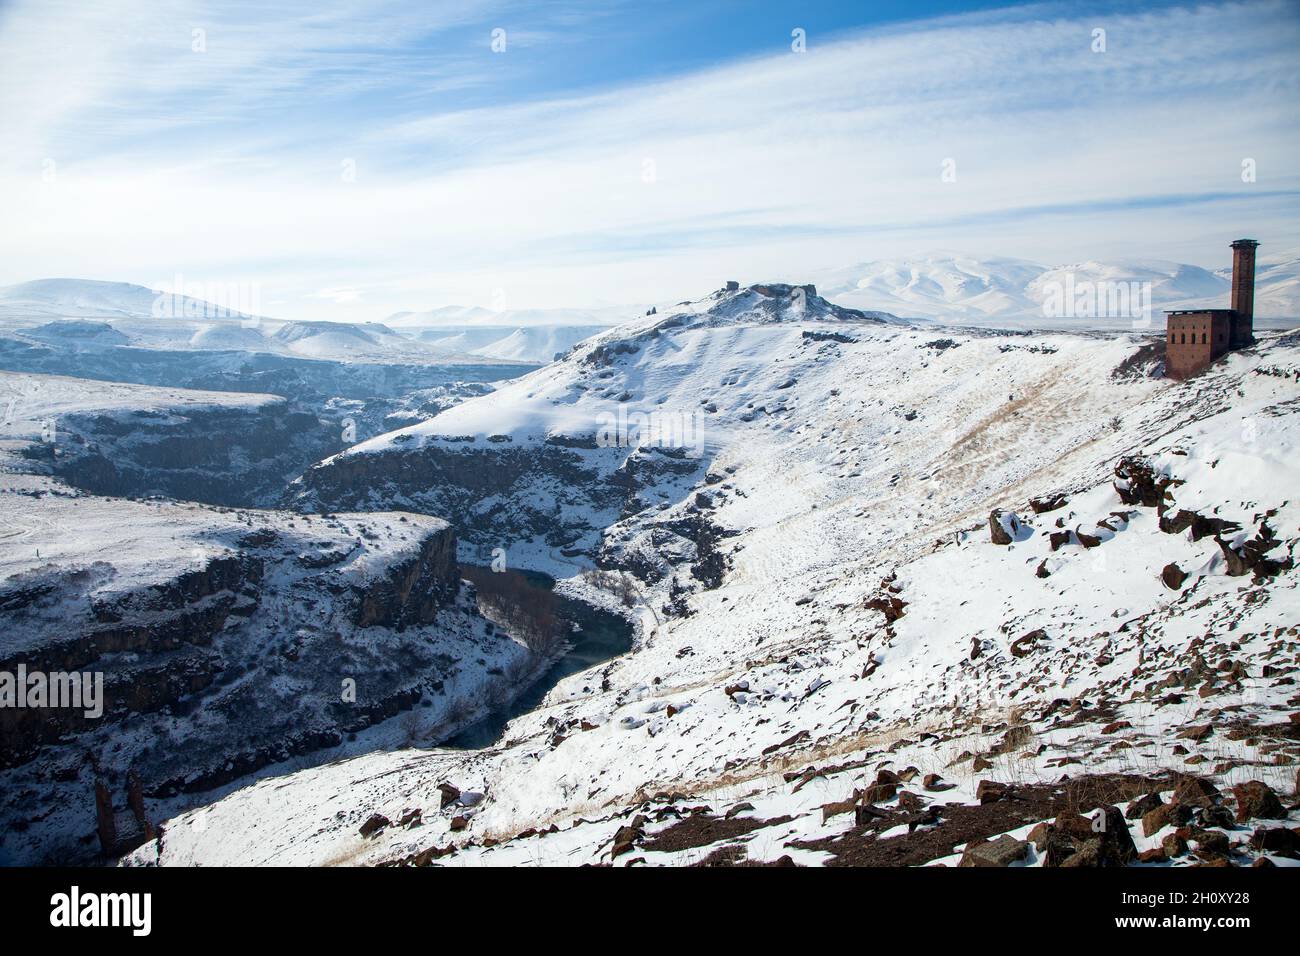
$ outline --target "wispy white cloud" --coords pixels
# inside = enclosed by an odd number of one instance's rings
[[[510,54],[410,42],[510,11],[496,4],[421,12],[387,3],[367,12],[362,36],[353,17],[324,12],[305,22],[257,19],[252,4],[216,18],[196,5],[162,18],[99,8],[72,33],[84,65],[67,84],[40,60],[41,17],[16,8],[0,23],[0,121],[19,132],[0,185],[16,225],[0,238],[0,280],[55,273],[149,280],[178,271],[259,280],[265,306],[283,314],[376,317],[386,310],[458,301],[486,303],[503,290],[513,307],[679,298],[728,278],[791,277],[845,262],[957,246],[988,254],[1067,259],[1142,252],[1217,265],[1226,233],[1248,230],[1282,246],[1299,244],[1300,137],[1293,112],[1300,80],[1300,17],[1291,3],[1268,1],[1093,17],[1049,6],[921,22],[838,39],[810,37],[807,52],[754,58],[660,81],[560,98],[521,98],[466,108],[438,92],[491,81]],[[188,22],[212,22],[208,49],[221,36],[226,58],[191,66]],[[149,25],[126,50],[106,55],[93,41],[99,26]],[[40,180],[39,160],[55,148],[63,157],[55,183]],[[359,295],[311,299],[314,292],[345,287]],[[1106,52],[1092,52],[1092,30],[1106,29]],[[1255,160],[1257,181],[1242,182],[1241,163]],[[533,44],[566,42],[538,26]],[[5,54],[18,46],[38,52],[7,64]],[[158,51],[162,38],[181,43],[184,55]],[[593,29],[578,11],[567,29]],[[940,176],[951,159],[955,182]]]

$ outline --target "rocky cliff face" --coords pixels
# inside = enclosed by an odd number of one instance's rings
[[[249,777],[274,764],[314,762],[351,747],[435,740],[488,696],[488,685],[519,673],[529,660],[526,650],[480,617],[470,595],[461,595],[454,532],[440,519],[392,513],[305,518],[273,512],[220,511],[172,503],[145,503],[61,493],[46,480],[30,478],[32,494],[42,494],[43,537],[21,538],[7,559],[0,597],[0,672],[103,675],[102,716],[71,707],[0,708],[0,825],[5,831],[0,857],[16,861],[86,861],[94,856],[95,785],[118,792],[131,771],[152,813],[191,802],[197,794]],[[0,491],[0,506],[12,514],[24,506],[22,497]],[[381,722],[410,711],[410,725],[401,731]],[[368,733],[381,734],[382,741],[357,741]]]
[[[160,495],[226,506],[254,506],[275,503],[286,484],[309,463],[340,449],[344,443],[338,427],[279,400],[251,409],[218,408],[198,410],[181,415],[160,411],[135,411],[128,413],[86,413],[61,416],[56,423],[56,440],[34,444],[25,452],[33,461],[46,463],[52,472],[70,485],[101,495],[124,496]]]

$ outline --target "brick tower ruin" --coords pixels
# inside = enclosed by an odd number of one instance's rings
[[[1234,253],[1230,308],[1167,312],[1166,374],[1170,378],[1182,380],[1197,374],[1226,352],[1253,345],[1253,308],[1256,249],[1259,243],[1252,239],[1240,239],[1230,243]]]

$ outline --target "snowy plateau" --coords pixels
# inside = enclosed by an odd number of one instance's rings
[[[431,319],[322,330],[312,322],[253,329],[277,360],[331,369],[315,404],[246,383],[244,324],[223,325],[211,380],[111,382],[149,364],[140,321],[58,313],[85,326],[70,345],[62,324],[5,325],[0,397],[12,396],[1,443],[0,672],[21,661],[106,671],[110,708],[100,723],[6,721],[0,847],[5,863],[97,860],[95,784],[106,780],[123,865],[1160,865],[1296,865],[1300,847],[1296,789],[1300,752],[1300,575],[1300,332],[1256,327],[1256,342],[1183,383],[1163,378],[1163,337],[1146,330],[976,328],[896,305],[929,287],[885,270],[845,271],[843,289],[890,282],[895,302],[793,284],[737,285],[609,327],[601,316],[575,341],[539,335],[553,362],[501,343],[492,362],[534,361],[467,386],[423,350],[445,338]],[[534,571],[555,580],[555,592],[626,619],[631,650],[562,677],[486,746],[447,746],[460,730],[509,703],[549,662],[479,604],[456,564]],[[436,367],[438,380],[403,379],[355,441],[317,432],[326,407],[367,365],[388,368],[352,328],[381,350],[402,336],[395,368]],[[443,315],[457,356],[475,354],[475,316]],[[1181,277],[1198,296],[1222,297],[1222,276]],[[406,386],[445,389],[416,415]],[[1014,308],[985,298],[968,307],[994,322]],[[1010,302],[1044,274],[1018,270]],[[103,374],[77,376],[76,353],[92,356]],[[361,704],[340,701],[339,684],[352,674]],[[203,329],[168,351],[203,351]]]

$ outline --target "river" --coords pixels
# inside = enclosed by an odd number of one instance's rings
[[[491,746],[500,740],[509,721],[538,707],[549,690],[564,678],[628,652],[632,648],[633,625],[623,617],[562,594],[556,594],[560,615],[578,626],[568,637],[570,649],[544,672],[533,684],[506,707],[474,723],[443,743],[442,746],[455,749],[479,749]],[[519,571],[529,585],[552,593],[556,582],[547,575],[532,571]]]

